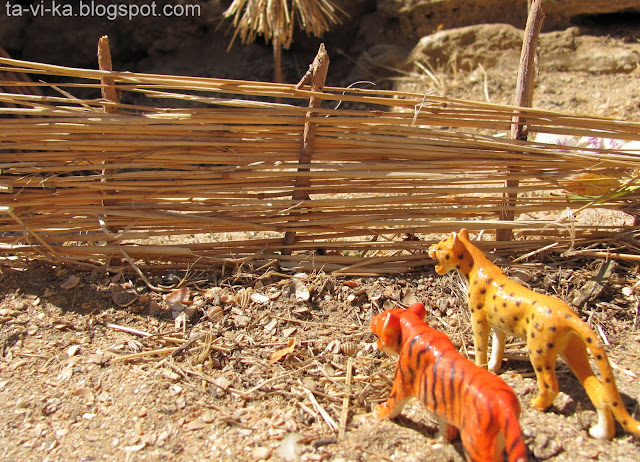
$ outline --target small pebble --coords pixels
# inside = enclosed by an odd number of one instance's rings
[[[262,461],[267,460],[271,457],[272,453],[272,449],[267,447],[256,447],[251,451],[251,455],[250,457],[252,461]]]

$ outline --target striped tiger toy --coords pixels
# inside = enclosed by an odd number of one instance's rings
[[[459,353],[445,334],[430,327],[424,320],[426,312],[423,304],[417,303],[405,310],[401,308],[391,309],[373,317],[370,328],[378,337],[377,348],[392,356],[399,355],[395,370],[393,385],[387,401],[375,407],[374,416],[379,420],[398,416],[409,399],[416,396],[424,406],[436,416],[439,422],[438,436],[443,436],[450,442],[459,432],[467,460],[476,462],[503,461],[505,452],[510,462],[527,462],[527,452],[519,426],[520,404],[514,392],[502,379],[475,365]]]

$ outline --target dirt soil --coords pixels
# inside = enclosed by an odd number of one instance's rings
[[[273,268],[149,275],[148,285],[135,274],[88,273],[31,261],[23,268],[2,267],[0,291],[0,459],[7,460],[152,460],[463,461],[461,443],[448,444],[435,439],[436,424],[415,401],[394,421],[377,422],[372,419],[371,408],[387,397],[394,361],[374,349],[368,324],[373,315],[397,302],[423,301],[429,309],[428,323],[446,332],[463,352],[470,353],[473,347],[464,291],[455,276],[437,276],[430,266],[420,273],[386,278],[337,278],[321,274],[284,274]],[[534,375],[520,342],[512,342],[502,376],[523,402],[521,424],[532,460],[567,461],[640,461],[640,442],[620,430],[612,441],[596,441],[586,433],[596,415],[582,387],[562,363],[558,364],[561,393],[548,413],[533,411],[526,404],[536,392]],[[637,265],[621,261],[598,295],[577,310],[607,344],[607,350],[627,409],[639,418],[640,379],[639,280]],[[639,72],[606,74],[566,70],[550,70],[540,73],[535,107],[638,120],[640,112]],[[509,268],[511,273],[536,290],[573,302],[603,261],[567,259],[557,255],[538,255],[535,260]],[[516,79],[512,67],[468,70],[443,65],[436,73],[436,90],[446,95],[504,103],[512,102]],[[619,31],[610,25],[592,32],[602,48],[614,51],[623,44],[637,44],[640,30]],[[433,86],[433,80],[405,70],[381,75],[378,85]],[[354,61],[342,60],[329,72],[346,82]],[[157,71],[169,58],[164,54],[155,61],[146,56],[147,72]],[[228,58],[227,68],[246,69],[246,59]],[[306,66],[297,61],[286,70],[291,75],[305,72]],[[265,47],[259,60],[267,64],[271,51]]]

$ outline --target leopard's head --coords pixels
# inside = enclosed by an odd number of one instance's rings
[[[470,241],[467,229],[462,229],[460,233],[452,232],[450,236],[433,245],[429,249],[429,256],[437,261],[435,268],[436,272],[441,275],[455,269],[460,269],[461,264],[468,252],[461,240]]]

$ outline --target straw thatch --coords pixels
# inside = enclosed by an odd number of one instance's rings
[[[344,13],[333,1],[325,0],[234,0],[224,14],[228,18],[233,18],[233,25],[235,29],[231,44],[239,34],[243,44],[252,43],[258,35],[262,35],[267,42],[276,41],[287,50],[292,42],[294,26],[297,20],[299,27],[307,33],[319,37],[333,25],[340,23],[338,12]]]
[[[635,229],[631,224],[612,225],[574,221],[574,216],[587,206],[634,212],[638,197],[635,172],[640,166],[640,152],[539,144],[477,134],[477,130],[507,132],[516,110],[527,120],[529,131],[630,141],[640,141],[639,123],[397,92],[336,88],[317,93],[282,84],[74,69],[0,58],[0,70],[33,75],[57,75],[59,96],[38,96],[1,93],[0,101],[16,106],[1,108],[0,249],[6,256],[25,256],[98,266],[115,256],[146,264],[148,268],[241,264],[297,266],[353,274],[376,274],[403,271],[430,263],[424,252],[429,242],[404,239],[406,235],[443,233],[463,227],[495,236],[495,229],[512,228],[518,239],[512,242],[486,243],[500,253],[514,256],[550,246],[559,251],[605,242],[618,242]],[[112,103],[99,99],[101,77],[112,77],[125,102],[128,94],[148,95],[151,106]],[[504,207],[505,179],[519,179],[515,221],[498,221]],[[317,124],[311,165],[298,163],[304,124],[310,120]],[[606,177],[610,186],[600,198],[577,197],[562,190],[568,185],[585,187]],[[293,200],[296,177],[309,177],[309,200]],[[307,117],[306,101],[314,95],[331,105],[314,109],[314,117]],[[282,236],[287,232],[297,233],[291,256],[283,253]],[[271,96],[300,100],[301,106],[261,102]],[[72,96],[75,89],[95,89],[96,99],[79,99]],[[331,109],[340,101],[349,101],[372,109]],[[161,108],[165,102],[184,102],[184,109]],[[104,113],[104,105],[117,104],[118,113]],[[181,238],[181,244],[167,244],[169,237]],[[575,176],[586,173],[598,176],[576,180]],[[2,86],[23,85],[19,82],[2,82]]]
[[[266,42],[271,42],[274,50],[274,80],[279,83],[283,82],[281,67],[281,48],[289,49],[293,38],[294,25],[297,21],[301,29],[305,30],[307,34],[312,34],[319,37],[333,25],[341,22],[337,12],[345,13],[335,4],[329,0],[234,0],[223,15],[228,18],[233,18],[233,25],[235,31],[229,45],[229,50],[239,34],[244,44],[254,42],[258,35],[263,36]]]

